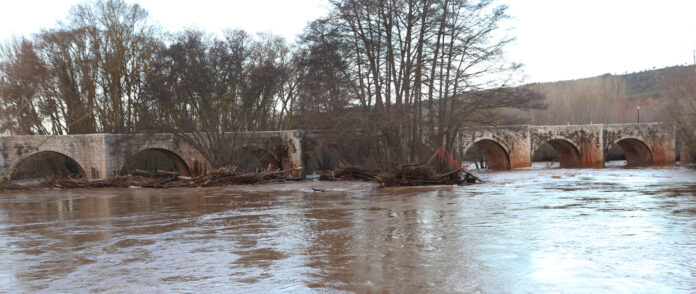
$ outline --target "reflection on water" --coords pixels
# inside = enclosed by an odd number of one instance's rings
[[[123,189],[17,192],[0,194],[0,287],[0,292],[156,292],[231,292],[296,291],[409,292],[477,292],[492,293],[567,292],[599,292],[692,293],[696,291],[696,171],[681,168],[646,168],[638,169],[537,169],[482,174],[488,183],[476,186],[379,189],[368,183],[298,183],[249,187],[153,190],[145,189]],[[324,193],[312,192],[312,187],[326,189]]]

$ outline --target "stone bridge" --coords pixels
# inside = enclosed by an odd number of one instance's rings
[[[661,123],[638,123],[636,124],[603,124],[581,125],[531,126],[475,127],[462,130],[459,137],[459,147],[464,153],[470,148],[475,145],[479,147],[485,155],[489,168],[501,170],[516,168],[530,167],[534,151],[545,143],[551,144],[559,154],[561,167],[569,168],[586,167],[603,167],[609,150],[617,144],[623,149],[629,166],[674,163],[676,145],[674,127]]]
[[[491,169],[506,169],[530,167],[534,151],[544,143],[549,143],[559,152],[561,167],[602,167],[609,149],[616,144],[620,145],[626,154],[628,165],[666,164],[675,162],[675,133],[673,127],[660,123],[643,123],[639,124],[614,124],[539,126],[472,127],[462,130],[457,139],[461,155],[475,145],[482,150]],[[212,167],[194,145],[195,143],[173,134],[147,134],[125,135],[103,134],[48,136],[0,136],[0,176],[25,160],[44,154],[60,155],[74,161],[81,175],[89,179],[99,179],[119,174],[140,153],[147,150],[158,151],[172,160],[182,175],[200,175],[208,172]],[[235,148],[260,162],[260,166],[285,169],[304,168],[294,174],[298,176],[316,170],[332,168],[342,162],[356,164],[365,163],[370,152],[361,144],[347,141],[337,145],[336,140],[352,141],[328,132],[296,130],[240,133],[230,136],[228,148]]]
[[[156,151],[171,159],[181,175],[193,176],[205,174],[211,169],[211,165],[195,146],[199,144],[209,144],[212,140],[190,140],[193,136],[180,136],[165,133],[163,134],[138,134],[132,135],[98,134],[47,136],[8,136],[0,137],[0,176],[24,160],[35,158],[42,154],[52,154],[68,158],[76,164],[81,175],[89,179],[100,179],[117,175],[142,151]],[[221,141],[220,148],[236,148],[236,152],[246,154],[257,159],[260,167],[292,169],[302,167],[301,156],[300,131],[279,131],[272,132],[229,133],[227,137],[216,141]],[[299,176],[301,172],[294,173]]]

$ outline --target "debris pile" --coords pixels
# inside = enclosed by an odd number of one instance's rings
[[[126,175],[107,178],[108,179],[93,180],[66,178],[62,178],[54,179],[49,182],[49,186],[63,189],[86,188],[97,188],[120,187],[136,187],[159,188],[166,188],[168,184],[176,181],[180,178],[176,175],[164,176],[154,176],[132,175]]]
[[[345,180],[349,181],[354,180],[370,181],[374,181],[377,173],[358,167],[348,165],[350,166],[343,166],[331,171],[326,172],[319,176],[319,180],[327,181],[340,180]]]
[[[411,164],[409,165],[403,165],[391,172],[383,172],[376,176],[375,181],[387,187],[408,186],[444,185],[466,185],[484,182],[477,177],[461,168],[458,168],[443,174],[438,173],[429,165]]]
[[[31,190],[28,187],[12,183],[6,182],[8,183],[4,183],[0,182],[0,191],[14,191],[27,190]]]
[[[356,180],[373,181],[387,187],[404,186],[444,185],[466,185],[484,182],[479,178],[468,172],[463,168],[458,168],[440,175],[430,165],[412,164],[407,165],[403,165],[393,171],[388,172],[376,173],[368,170],[353,166],[344,166],[334,170],[322,174],[318,179],[327,181],[340,180]]]
[[[129,175],[117,176],[106,179],[89,181],[84,179],[55,179],[50,181],[51,186],[59,188],[94,188],[117,187],[135,187],[158,188],[191,187],[205,187],[235,185],[250,184],[259,184],[281,182],[288,180],[296,180],[296,178],[290,177],[289,174],[297,169],[277,171],[266,170],[261,172],[249,173],[238,173],[236,168],[221,168],[205,175],[194,177],[189,177],[181,176],[175,173],[158,171],[156,172],[137,171],[133,172]]]
[[[115,187],[119,188],[134,187],[158,188],[195,187],[204,187],[274,183],[280,182],[302,180],[291,176],[292,172],[300,169],[280,170],[266,170],[259,172],[238,172],[236,167],[218,169],[201,176],[193,177],[182,176],[175,172],[165,171],[159,171],[151,172],[139,170],[128,171],[128,175],[123,175],[97,180],[66,178],[48,180],[44,186],[66,189],[83,188],[108,188]],[[438,173],[430,165],[411,164],[402,166],[392,171],[378,173],[355,166],[344,166],[321,175],[319,180],[358,180],[376,182],[385,187],[408,186],[444,185],[466,185],[484,182],[461,167],[442,174]],[[0,186],[0,190],[29,189],[30,187],[8,183]]]
[[[232,185],[253,184],[258,184],[278,182],[282,182],[286,180],[291,180],[295,179],[288,176],[287,175],[294,170],[272,171],[268,170],[256,173],[237,173],[235,169],[228,169],[222,168],[199,177],[192,178],[188,181],[185,181],[183,186],[203,187]]]

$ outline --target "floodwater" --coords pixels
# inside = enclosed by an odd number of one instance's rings
[[[144,293],[197,292],[398,292],[533,293],[547,292],[582,293],[696,293],[696,170],[677,167],[662,168],[534,169],[481,174],[488,183],[462,187],[379,188],[369,183],[295,183],[245,187],[155,190],[151,189],[56,190],[0,193],[0,292],[135,292]]]

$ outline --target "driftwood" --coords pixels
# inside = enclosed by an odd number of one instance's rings
[[[161,170],[157,170],[153,172],[137,169],[133,169],[127,173],[128,175],[133,176],[155,177],[168,176],[176,176],[181,175],[177,172],[167,171]]]
[[[380,173],[375,179],[378,183],[387,187],[406,186],[446,185],[468,185],[478,183],[484,183],[479,178],[461,168],[458,168],[442,174],[437,173],[431,166],[425,165],[402,165],[394,171]]]
[[[459,168],[440,174],[435,171],[431,166],[427,165],[412,164],[401,166],[394,171],[377,173],[368,170],[353,166],[344,166],[334,170],[325,173],[320,176],[319,180],[356,180],[373,181],[387,187],[400,186],[448,185],[466,185],[485,182],[474,175],[468,172],[463,168]]]
[[[83,188],[133,187],[158,188],[189,187],[205,187],[235,185],[261,184],[291,181],[299,181],[304,179],[288,176],[294,171],[300,169],[278,170],[267,170],[255,173],[241,173],[234,167],[230,169],[222,168],[211,172],[205,175],[196,177],[189,177],[181,176],[177,173],[162,171],[150,172],[139,170],[132,170],[130,175],[117,176],[106,179],[97,180],[75,179],[70,178],[64,179],[55,179],[48,181],[48,186],[66,189]],[[385,187],[405,186],[446,185],[466,185],[485,182],[462,168],[458,168],[441,174],[436,172],[431,166],[411,164],[401,166],[393,171],[379,173],[353,166],[344,166],[330,172],[325,173],[320,176],[320,180],[359,180],[376,182]],[[29,189],[25,186],[7,183],[0,186],[0,190]]]
[[[12,191],[27,190],[31,190],[28,187],[12,183],[7,182],[5,183],[0,183],[0,191]]]
[[[119,187],[130,187],[135,186],[144,187],[161,188],[174,181],[179,177],[175,176],[163,176],[157,177],[153,176],[133,175],[127,175],[125,176],[117,176],[105,179],[98,180],[72,179],[69,178],[65,179],[55,179],[50,181],[51,186],[64,189],[83,188],[96,188]]]
[[[276,171],[267,171],[256,173],[251,173],[237,174],[236,172],[225,169],[220,169],[203,176],[197,177],[185,182],[183,186],[205,187],[212,186],[237,185],[244,184],[253,184],[279,182],[283,182],[287,179],[295,180],[285,175],[300,169],[295,169]]]
[[[319,179],[327,181],[338,180],[355,180],[370,181],[374,181],[378,173],[357,167],[348,165],[349,166],[343,166],[331,171],[326,172],[320,175]]]
[[[153,173],[138,170],[133,173],[136,175],[118,176],[100,180],[94,180],[90,181],[82,179],[55,179],[50,182],[52,187],[63,188],[95,188],[118,187],[134,187],[132,186],[151,188],[196,187],[205,187],[250,184],[257,184],[278,182],[282,182],[286,180],[296,180],[296,178],[285,176],[290,173],[300,169],[294,169],[275,171],[268,170],[256,173],[237,173],[236,168],[228,169],[222,168],[198,177],[188,177],[180,176],[175,173],[158,171]]]

